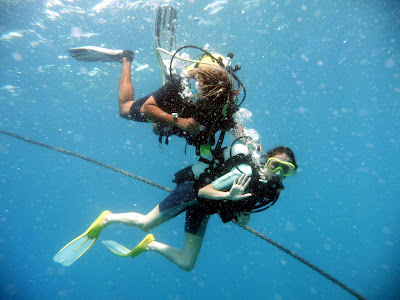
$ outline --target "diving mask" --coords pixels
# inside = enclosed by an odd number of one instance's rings
[[[283,176],[287,177],[293,175],[293,174],[295,170],[295,166],[291,163],[281,159],[279,159],[275,157],[271,157],[266,161],[266,166],[270,171],[274,173],[280,170]]]

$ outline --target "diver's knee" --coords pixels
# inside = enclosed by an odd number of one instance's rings
[[[120,117],[127,119],[132,119],[131,112],[131,108],[134,102],[133,100],[129,100],[125,99],[125,97],[120,95],[118,99],[119,101],[119,111]]]
[[[187,272],[191,272],[193,270],[194,266],[194,264],[187,264],[189,265],[184,265],[180,266],[181,269]]]
[[[146,232],[146,233],[150,231],[152,228],[151,227],[141,226],[142,231]]]
[[[193,270],[196,263],[196,260],[190,259],[188,260],[186,260],[180,263],[179,266],[181,269],[187,272],[189,272]]]
[[[123,106],[122,109],[120,106],[119,113],[120,117],[126,119],[132,119],[132,116],[130,115],[130,111],[126,110]]]
[[[154,224],[151,222],[144,220],[145,221],[141,222],[140,226],[139,226],[144,232],[148,232],[155,228]]]

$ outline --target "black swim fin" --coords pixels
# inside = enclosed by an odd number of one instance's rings
[[[123,57],[127,57],[129,61],[132,61],[134,57],[134,52],[130,50],[115,50],[104,48],[92,46],[87,46],[83,47],[73,48],[68,50],[71,56],[76,59],[81,61],[92,62],[112,62],[116,61],[121,62]]]

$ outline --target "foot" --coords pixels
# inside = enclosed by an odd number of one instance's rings
[[[147,245],[155,240],[154,236],[152,234],[148,234],[130,253],[130,256],[133,258],[146,251],[147,250],[146,247]]]
[[[87,236],[91,239],[97,239],[101,232],[104,228],[102,222],[107,215],[111,214],[111,212],[106,210],[107,211],[103,211],[101,215],[92,223],[88,230]]]
[[[117,61],[122,62],[123,58],[126,58],[127,61],[132,62],[134,58],[134,52],[130,50],[122,50],[124,51],[120,54],[112,57],[113,60]]]

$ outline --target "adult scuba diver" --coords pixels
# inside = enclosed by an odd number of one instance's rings
[[[211,214],[218,214],[224,223],[235,219],[239,224],[247,224],[252,213],[258,212],[270,207],[276,202],[283,188],[282,181],[286,178],[294,174],[297,167],[295,156],[292,150],[284,146],[277,147],[264,154],[254,150],[250,143],[237,143],[228,148],[223,149],[218,157],[214,157],[209,163],[199,161],[188,169],[177,173],[174,180],[177,184],[175,190],[162,201],[151,211],[146,215],[135,212],[113,214],[109,211],[104,211],[84,233],[69,243],[54,256],[54,261],[68,266],[73,263],[91,247],[98,238],[102,230],[110,224],[121,224],[139,228],[147,232],[186,211],[184,246],[182,250],[156,241],[153,235],[149,234],[135,247],[131,250],[114,241],[103,241],[104,245],[112,252],[122,257],[135,257],[146,251],[152,251],[160,254],[183,270],[188,271],[192,270],[198,258],[209,219]]]
[[[217,148],[221,146],[226,131],[230,131],[235,137],[241,129],[240,125],[234,122],[233,116],[244,99],[245,91],[243,84],[235,74],[239,67],[231,68],[232,53],[225,57],[219,54],[209,52],[196,46],[186,46],[176,49],[176,10],[170,6],[162,6],[157,10],[155,26],[155,43],[160,64],[163,74],[164,85],[156,91],[144,97],[135,100],[134,89],[131,78],[131,66],[134,56],[134,52],[130,50],[114,50],[98,47],[88,46],[69,49],[71,56],[78,60],[93,62],[122,62],[122,70],[118,89],[119,112],[121,117],[132,121],[153,123],[153,132],[159,135],[160,144],[165,136],[165,143],[168,144],[168,137],[174,135],[185,138],[188,144],[195,146],[197,155],[206,156],[210,154],[212,145],[216,142],[215,137],[216,133],[221,130],[217,145]],[[193,60],[180,56],[181,51],[190,48],[199,50],[202,54],[201,59]],[[177,60],[181,63],[191,63],[180,71]],[[243,100],[238,104],[238,94],[243,90]]]

